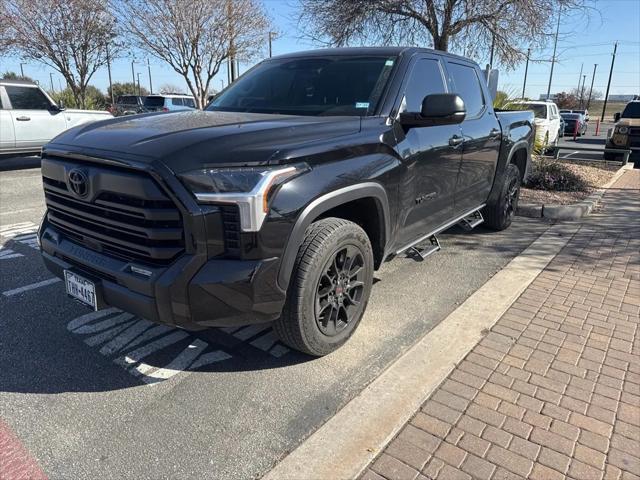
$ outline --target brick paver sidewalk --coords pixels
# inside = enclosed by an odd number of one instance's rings
[[[640,302],[640,170],[626,172],[605,195],[602,210],[587,219],[566,246],[459,365],[362,476],[362,480],[488,479],[525,478],[551,480],[569,477],[577,480],[598,479],[640,479],[640,339],[638,333]]]

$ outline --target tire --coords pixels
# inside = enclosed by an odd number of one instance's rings
[[[297,255],[282,315],[274,322],[274,330],[285,344],[304,353],[315,356],[324,356],[337,349],[347,341],[356,329],[367,306],[373,281],[373,251],[368,237],[364,230],[355,223],[337,218],[326,218],[313,223],[306,230],[304,240]]]
[[[483,210],[486,225],[495,230],[499,231],[508,228],[511,224],[516,211],[520,192],[520,173],[518,167],[513,164],[509,164],[505,173],[503,183],[498,197],[496,201],[487,205]]]

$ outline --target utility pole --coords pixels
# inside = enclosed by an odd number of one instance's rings
[[[135,77],[134,64],[135,60],[132,60],[131,63],[132,80],[134,92],[135,95],[136,78]]]
[[[554,42],[554,47],[550,74],[547,92],[546,99],[548,100],[550,97],[550,92],[553,74],[555,61],[556,61],[557,41],[558,41],[559,29],[561,14],[561,7],[558,13],[558,18],[556,32]]]
[[[53,73],[51,72],[49,73],[50,77],[51,92],[54,92],[53,77]]]
[[[591,84],[590,87],[589,94],[586,106],[586,109],[588,109],[590,105],[591,97],[592,99],[593,88],[596,71],[598,64],[594,64],[594,66]]]
[[[580,90],[580,86],[583,73],[584,63],[581,64],[581,69],[580,71],[578,83],[576,91],[577,94],[579,94]]]
[[[525,69],[522,94],[522,99],[526,98],[525,97],[525,91],[527,78],[528,70],[528,66],[530,55],[531,50],[532,49],[528,48],[527,53]]]
[[[489,64],[490,65],[489,70],[490,72],[493,66],[494,53],[495,45],[495,33],[492,32],[492,39]]]
[[[614,47],[608,82],[606,90],[605,98],[603,104],[603,108],[601,118],[601,122],[604,121],[604,118],[608,99],[614,65],[618,42],[616,40]]]
[[[109,51],[108,43],[106,46],[106,56],[108,73],[109,83],[109,88],[111,99],[112,105],[116,104],[115,103],[115,99],[112,82],[111,67]]]
[[[151,73],[150,67],[149,58],[147,58],[147,63],[148,69],[150,93],[153,94],[152,82]]]
[[[584,74],[582,80],[582,87],[580,91],[580,108],[584,107],[583,106],[584,94],[586,79],[586,74]]]
[[[140,76],[141,75],[138,71],[137,75],[137,79],[138,95],[141,96]]]
[[[22,63],[20,63],[21,76],[23,80],[25,77],[23,67],[24,64]]]

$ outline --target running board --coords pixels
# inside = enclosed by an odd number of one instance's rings
[[[421,247],[417,245],[411,247],[407,250],[411,257],[418,261],[422,261],[431,254],[435,253],[441,249],[440,243],[435,235],[429,237],[430,244],[426,245],[425,247]]]
[[[484,219],[480,210],[477,210],[461,219],[459,223],[460,227],[467,231],[471,231],[476,227],[484,222]]]

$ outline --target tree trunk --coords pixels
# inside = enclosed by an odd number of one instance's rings
[[[443,35],[434,36],[433,39],[434,45],[434,49],[444,51],[448,51],[449,35],[445,34],[441,34]]]

